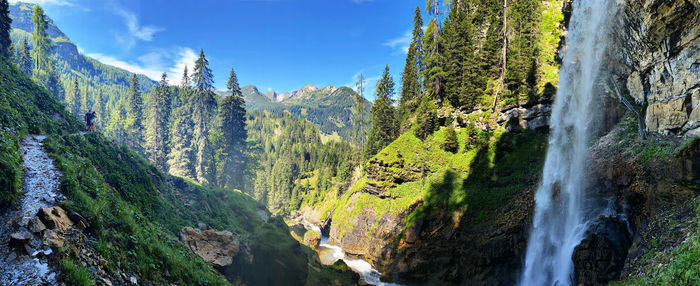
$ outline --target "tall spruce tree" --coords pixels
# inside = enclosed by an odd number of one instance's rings
[[[24,38],[19,50],[18,61],[18,66],[23,73],[28,76],[31,76],[32,72],[32,57],[27,38]]]
[[[245,155],[247,134],[246,125],[246,115],[245,102],[234,70],[232,68],[227,86],[230,95],[222,100],[220,107],[219,115],[221,119],[221,128],[220,132],[221,136],[220,150],[222,159],[219,165],[218,176],[219,174],[219,186],[229,188],[243,189],[244,183],[244,172],[246,168],[246,160]]]
[[[393,105],[394,85],[393,79],[389,72],[389,67],[387,65],[375,91],[376,99],[374,104],[371,108],[372,118],[372,126],[368,135],[367,146],[365,153],[365,158],[368,159],[376,154],[391,143],[398,136],[398,126],[396,118],[396,111]]]
[[[39,78],[42,71],[45,72],[48,68],[52,47],[52,43],[47,31],[49,22],[42,8],[34,4],[32,22],[34,26],[34,30],[32,34],[33,44],[33,49],[32,49],[34,61],[34,73],[35,77]]]
[[[145,130],[145,148],[146,154],[151,162],[162,171],[168,171],[167,160],[168,151],[167,147],[168,137],[168,124],[170,104],[170,92],[167,80],[167,74],[163,73],[160,81],[157,87],[149,93],[150,97],[148,101],[149,105],[147,109],[147,122]]]
[[[104,94],[102,90],[101,84],[98,88],[93,109],[96,113],[96,119],[95,117],[96,126],[101,129],[104,127],[104,123],[107,122],[106,119],[106,109],[105,107],[106,103],[106,99]]]
[[[183,75],[181,81],[181,88],[189,88],[190,86],[190,77],[188,73],[188,68],[186,65],[183,72]]]
[[[414,19],[414,28],[412,33],[413,37],[407,54],[405,67],[402,76],[402,85],[401,96],[399,102],[400,121],[404,122],[409,115],[414,112],[419,104],[420,98],[422,91],[422,84],[421,75],[423,67],[423,22],[421,16],[420,8],[416,7]]]
[[[125,128],[127,132],[127,146],[140,153],[143,153],[143,110],[143,98],[139,87],[137,75],[133,74],[127,94],[127,100],[126,109],[127,113],[125,125]]]
[[[65,100],[66,104],[71,112],[78,118],[82,119],[83,114],[81,114],[81,108],[80,101],[81,97],[78,79],[76,76],[73,80],[70,90],[67,94]]]
[[[366,124],[365,111],[365,98],[364,100],[365,81],[364,77],[361,72],[358,81],[356,84],[356,91],[354,100],[355,106],[353,111],[354,115],[354,127],[355,143],[359,147],[360,151],[360,157],[364,155],[365,142],[366,138],[366,132],[365,128]]]
[[[216,96],[213,91],[213,75],[202,49],[200,55],[196,61],[192,78],[194,85],[195,93],[192,98],[192,118],[194,122],[193,137],[193,147],[196,151],[195,162],[195,171],[197,181],[204,185],[215,184],[216,174],[216,166],[213,154],[213,149],[209,137],[210,122],[217,108]]]
[[[12,20],[9,13],[9,5],[8,0],[0,0],[0,55],[10,58],[11,55],[12,43],[10,36],[11,26]]]

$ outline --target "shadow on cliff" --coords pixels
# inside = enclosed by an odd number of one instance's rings
[[[465,176],[451,170],[445,171],[440,179],[432,182],[427,188],[422,203],[407,219],[407,227],[401,241],[397,242],[397,258],[395,262],[401,281],[410,285],[444,285],[467,284],[510,285],[514,284],[526,243],[526,234],[532,207],[532,191],[538,182],[546,151],[546,135],[531,131],[524,131],[519,133],[505,133],[494,142],[477,142],[473,145],[478,151],[470,166],[471,172]]]

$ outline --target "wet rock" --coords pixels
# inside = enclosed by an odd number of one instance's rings
[[[230,231],[224,231],[206,230],[202,231],[194,228],[186,227],[181,230],[181,239],[185,244],[190,249],[206,261],[215,266],[225,267],[232,264],[233,259],[238,253],[240,249],[240,244]]]
[[[318,249],[320,245],[321,241],[321,234],[315,231],[310,230],[305,233],[303,238],[305,243],[311,246],[315,249]]]
[[[624,266],[628,251],[632,243],[632,236],[628,229],[627,222],[618,217],[601,216],[597,219],[586,233],[585,237],[582,241],[575,249],[572,258],[574,265],[575,278],[578,285],[602,285],[610,281],[618,278]]]
[[[15,232],[10,235],[10,244],[14,246],[20,247],[24,245],[29,243],[33,237],[32,233],[25,229],[18,230],[20,231]]]
[[[29,225],[29,230],[34,233],[39,233],[46,229],[46,227],[36,215],[35,217],[30,220]]]
[[[56,230],[60,233],[64,232],[70,227],[74,225],[73,221],[69,217],[65,210],[57,206],[53,206],[55,207],[43,208],[40,209],[37,215],[46,226],[47,228],[51,229]]]

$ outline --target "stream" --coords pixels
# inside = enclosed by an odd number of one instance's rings
[[[4,211],[0,217],[0,285],[57,285],[56,274],[49,267],[45,256],[51,254],[51,249],[43,245],[41,239],[35,238],[22,250],[9,246],[10,235],[18,231],[26,231],[31,218],[35,216],[39,209],[53,206],[64,197],[58,193],[61,173],[57,170],[52,161],[42,147],[42,142],[46,136],[28,135],[21,147],[24,171],[23,186],[24,194],[18,203]]]
[[[380,279],[382,274],[376,270],[370,263],[362,259],[352,259],[346,257],[341,247],[334,245],[328,243],[328,237],[324,235],[319,227],[305,220],[303,222],[304,227],[308,230],[312,230],[322,234],[320,246],[318,250],[318,254],[322,264],[327,265],[333,265],[337,260],[342,260],[347,264],[350,269],[359,274],[362,282],[369,285],[384,286],[401,286],[401,284],[390,283],[382,282]]]

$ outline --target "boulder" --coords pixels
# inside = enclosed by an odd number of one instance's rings
[[[62,234],[57,231],[57,230],[52,229],[48,229],[44,231],[43,236],[43,240],[52,245],[56,247],[62,247],[65,243],[65,239]]]
[[[39,233],[46,229],[46,227],[37,216],[36,216],[32,218],[29,223],[29,228],[31,232],[35,233]]]
[[[628,251],[632,243],[632,236],[628,227],[628,223],[619,217],[613,216],[600,216],[592,225],[586,233],[584,238],[579,245],[575,248],[572,258],[574,265],[575,278],[577,282],[576,285],[603,285],[610,281],[618,278],[624,266]]]
[[[315,249],[318,249],[320,245],[321,241],[321,234],[315,231],[311,230],[308,230],[304,235],[303,239],[305,243],[311,246]]]
[[[65,210],[58,206],[47,208],[41,208],[37,215],[45,226],[49,229],[55,230],[61,233],[65,232],[67,229],[74,225],[73,221],[69,217]]]
[[[32,233],[25,229],[22,229],[16,232],[15,232],[10,235],[10,244],[16,246],[20,247],[30,242],[33,237]]]
[[[215,266],[224,267],[232,264],[234,258],[238,253],[240,249],[240,245],[238,241],[230,231],[202,230],[186,227],[181,230],[181,239],[183,243],[195,253],[206,261]]]

